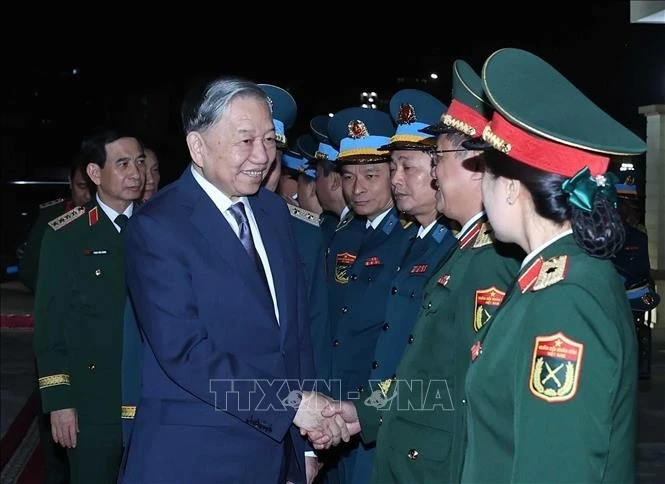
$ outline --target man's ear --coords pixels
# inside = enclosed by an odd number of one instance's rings
[[[94,163],[88,163],[86,167],[86,172],[88,176],[93,183],[98,186],[101,184],[101,168],[98,164]]]
[[[205,143],[200,133],[195,131],[191,131],[186,136],[186,142],[191,158],[195,165],[201,168],[203,167],[204,153],[205,147]]]
[[[504,187],[506,194],[506,199],[511,206],[515,201],[517,201],[519,197],[521,192],[521,188],[522,184],[519,180],[504,178]]]
[[[333,177],[332,178],[331,190],[334,191],[340,189],[342,185],[341,180],[341,176],[338,172],[334,171],[332,171],[329,176]]]

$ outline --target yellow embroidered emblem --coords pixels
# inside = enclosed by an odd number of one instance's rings
[[[392,379],[387,379],[382,381],[378,383],[379,390],[380,390],[383,397],[387,397],[389,391],[392,384],[395,380],[394,378],[390,378]]]
[[[543,289],[563,280],[566,276],[568,265],[568,256],[563,255],[551,258],[543,262],[536,280],[531,291],[535,291]]]
[[[536,337],[533,350],[531,370],[529,377],[529,390],[536,397],[551,403],[555,403],[567,401],[573,398],[577,392],[583,356],[584,345],[565,336],[561,331],[556,334]]]
[[[498,308],[505,296],[505,292],[500,290],[494,286],[489,288],[476,290],[475,297],[475,302],[473,328],[477,332],[488,322]]]

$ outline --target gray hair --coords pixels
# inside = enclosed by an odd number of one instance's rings
[[[195,131],[204,131],[220,120],[232,100],[238,96],[255,98],[264,100],[270,109],[270,105],[266,94],[258,85],[253,82],[238,78],[226,77],[216,79],[208,83],[202,88],[192,90],[186,95],[182,105],[181,114],[182,126],[185,134]]]

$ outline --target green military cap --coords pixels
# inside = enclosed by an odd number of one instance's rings
[[[646,151],[646,143],[615,120],[597,106],[552,66],[532,53],[514,48],[505,48],[495,52],[485,62],[482,72],[483,89],[495,111],[489,124],[484,128],[483,139],[502,152],[519,161],[542,170],[571,177],[587,166],[593,176],[606,172],[611,155],[636,155]]]
[[[452,89],[452,101],[447,111],[442,114],[439,122],[422,129],[423,132],[435,135],[443,133],[459,131],[473,138],[480,138],[485,127],[489,122],[492,112],[492,108],[484,93],[481,78],[467,62],[458,59],[453,62]],[[487,147],[486,143],[476,143],[475,148]]]

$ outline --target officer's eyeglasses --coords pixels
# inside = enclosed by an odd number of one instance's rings
[[[462,148],[457,148],[459,149],[439,150],[434,150],[430,151],[431,158],[432,162],[432,167],[434,168],[440,162],[443,157],[443,153],[458,152],[467,151],[466,149]]]

